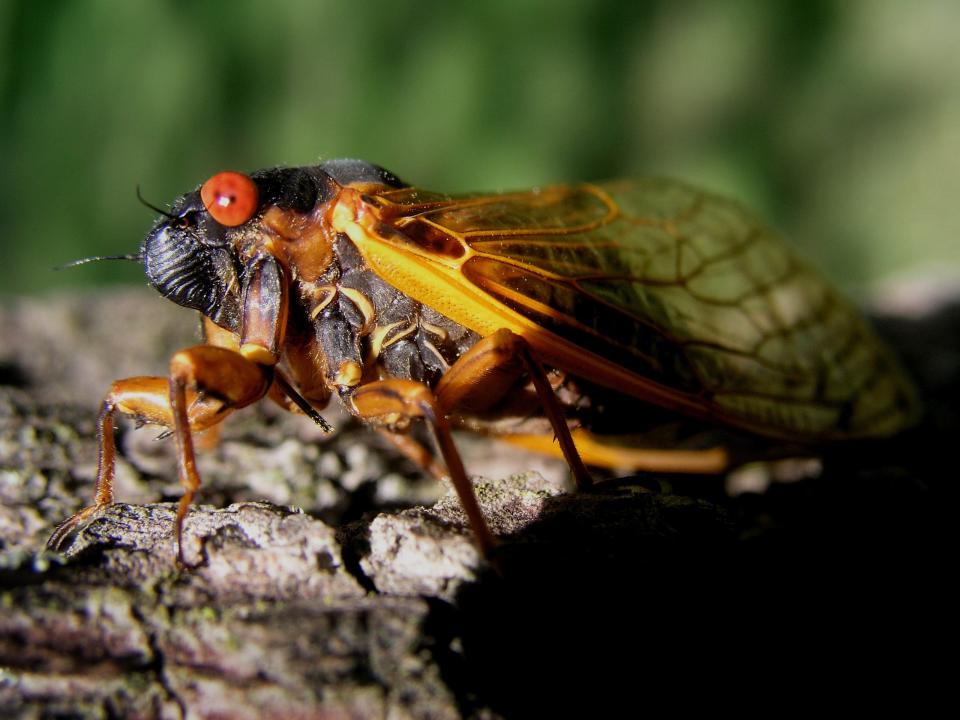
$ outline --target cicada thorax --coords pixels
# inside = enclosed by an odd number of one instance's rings
[[[330,208],[326,205],[307,215],[296,215],[272,207],[264,213],[261,238],[251,241],[240,254],[272,253],[282,260],[292,285],[283,362],[302,395],[322,407],[331,394],[337,394],[347,411],[353,411],[350,396],[361,385],[389,378],[417,381],[434,389],[451,366],[482,338],[479,334],[403,292],[372,271],[348,235],[332,231],[328,219]],[[495,434],[550,433],[550,424],[532,385],[522,371],[505,367],[503,378],[483,377],[482,391],[463,398],[450,419],[457,426]],[[585,402],[582,392],[559,371],[548,368],[548,375],[561,403],[570,407],[570,427],[584,424],[575,409]],[[393,429],[404,429],[404,423],[392,424]],[[385,225],[382,231],[398,232]]]
[[[433,386],[456,359],[479,339],[477,335],[409,297],[383,280],[367,267],[349,238],[338,234],[333,244],[333,260],[325,273],[313,283],[300,283],[303,308],[313,325],[319,345],[325,357],[329,380],[342,396],[364,381],[389,377],[413,380]]]
[[[301,391],[307,397],[321,395],[320,386],[341,396],[349,410],[349,395],[361,384],[389,377],[417,381],[433,387],[459,356],[479,340],[479,335],[404,294],[372,271],[347,235],[333,231],[328,218],[333,201],[319,205],[307,214],[274,207],[265,210],[259,230],[239,240],[236,253],[248,263],[256,256],[271,255],[283,265],[291,283],[290,311],[285,334],[284,359]]]

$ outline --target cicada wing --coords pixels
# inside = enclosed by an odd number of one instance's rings
[[[484,333],[487,324],[510,322],[529,339],[548,361],[591,380],[676,409],[769,435],[814,440],[889,435],[911,423],[918,407],[911,384],[861,314],[793,251],[781,236],[736,203],[673,181],[654,179],[574,186],[556,186],[528,192],[456,198],[409,189],[395,190],[390,201],[408,209],[401,231],[414,245],[447,261],[462,284],[464,309],[457,319]]]

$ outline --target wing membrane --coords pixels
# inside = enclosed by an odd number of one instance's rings
[[[616,387],[624,375],[604,370],[607,363],[648,381],[654,402],[676,406],[767,434],[815,439],[891,434],[909,422],[916,406],[910,385],[859,312],[804,263],[778,235],[737,204],[672,181],[644,180],[580,186],[559,186],[524,193],[454,198],[407,189],[390,192],[388,202],[408,210],[397,226],[412,244],[438,234],[458,244],[449,259],[465,279],[507,313],[517,314],[547,336],[533,338],[553,363],[581,373],[590,364],[574,357],[572,347],[604,360],[596,365],[602,383]],[[550,338],[562,349],[550,355]]]

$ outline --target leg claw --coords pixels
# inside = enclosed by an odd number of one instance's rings
[[[85,508],[71,517],[59,524],[49,538],[46,545],[49,550],[59,552],[63,550],[67,539],[75,533],[81,525],[88,521],[103,505],[95,505]]]

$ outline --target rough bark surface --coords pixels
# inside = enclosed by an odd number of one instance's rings
[[[189,315],[144,291],[123,291],[88,297],[19,301],[0,309],[0,536],[0,718],[283,718],[330,717],[437,718],[567,715],[582,707],[601,717],[628,702],[635,708],[705,702],[739,707],[763,688],[780,690],[778,707],[828,688],[838,679],[856,690],[849,668],[863,671],[874,689],[884,676],[936,682],[917,644],[937,627],[947,531],[944,472],[958,427],[959,311],[955,304],[914,320],[887,320],[881,325],[924,390],[928,411],[922,427],[896,440],[830,452],[819,476],[733,495],[721,479],[644,477],[606,483],[587,495],[563,493],[556,465],[481,441],[460,438],[469,470],[499,480],[478,480],[477,492],[492,526],[504,541],[494,570],[478,558],[456,500],[394,457],[372,434],[331,413],[339,432],[327,438],[308,422],[262,404],[229,421],[219,444],[200,458],[204,487],[185,525],[185,548],[192,570],[175,564],[171,531],[178,489],[171,441],[155,441],[156,431],[120,424],[116,503],[91,519],[62,556],[43,549],[52,527],[90,501],[96,460],[93,422],[99,400],[113,378],[163,372],[171,350],[196,342]]]

